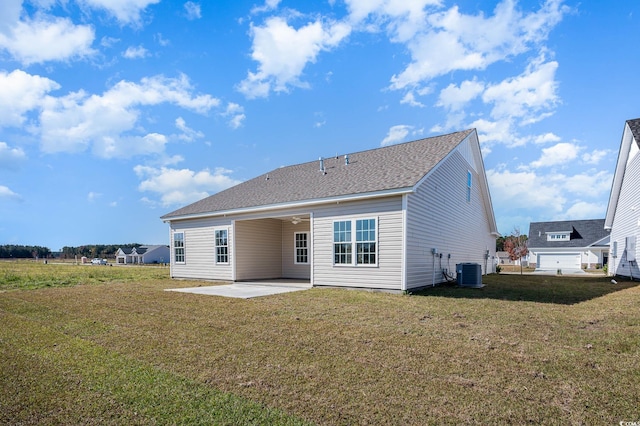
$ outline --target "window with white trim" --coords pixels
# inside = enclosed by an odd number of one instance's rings
[[[296,232],[294,235],[295,255],[294,264],[309,264],[309,232]]]
[[[216,263],[221,264],[229,264],[228,235],[228,231],[225,229],[215,230],[215,245],[216,259]]]
[[[467,173],[467,179],[466,198],[467,202],[470,202],[471,200],[472,180],[472,174],[469,170]]]
[[[553,233],[547,233],[547,241],[569,241],[570,239],[570,232],[564,232],[560,233],[557,232]]]
[[[185,263],[185,251],[184,236],[184,232],[175,232],[173,235],[174,263]]]
[[[366,219],[357,219],[334,222],[334,248],[333,252],[335,265],[377,265],[377,229],[376,225],[377,219],[368,218]],[[355,232],[351,231],[355,228]]]

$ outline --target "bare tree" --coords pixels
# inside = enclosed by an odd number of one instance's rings
[[[522,235],[519,227],[514,227],[514,229],[511,236],[507,237],[504,242],[504,250],[507,251],[511,260],[514,261],[518,260],[520,264],[520,268],[521,276],[523,272],[522,268],[522,258],[528,255],[528,239],[526,235]]]

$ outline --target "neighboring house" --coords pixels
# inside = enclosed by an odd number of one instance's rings
[[[141,246],[133,248],[122,247],[117,250],[116,255],[116,263],[121,264],[140,264],[163,263],[168,262],[170,258],[170,253],[169,246],[163,245],[151,245],[149,246]]]
[[[609,241],[609,232],[604,229],[604,219],[589,220],[558,221],[550,222],[532,222],[529,229],[528,242],[530,265],[540,270],[566,270],[588,268],[600,268],[608,263]]]
[[[469,262],[480,264],[483,272],[494,272],[495,241],[498,234],[476,130],[460,132],[279,168],[165,215],[161,218],[170,225],[171,277],[236,281],[284,278],[307,280],[313,285],[381,289],[402,291],[420,288],[445,281],[443,270],[454,276],[457,263]]]
[[[499,265],[520,265],[521,259],[511,260],[509,252],[505,251],[497,251],[496,255],[498,262]],[[526,264],[526,257],[527,256],[523,257],[522,261]]]
[[[611,233],[611,257],[608,271],[610,275],[619,275],[631,277],[640,277],[640,270],[638,266],[638,257],[640,257],[636,243],[640,236],[640,118],[626,121],[624,128],[604,225]]]

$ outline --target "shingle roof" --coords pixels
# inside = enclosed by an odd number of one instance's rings
[[[637,144],[640,148],[640,118],[636,119],[627,120],[627,123]]]
[[[320,164],[318,160],[276,169],[162,216],[163,219],[262,206],[307,201],[358,194],[364,194],[412,187],[417,183],[458,145],[476,130],[472,129],[440,136],[349,154],[349,164],[346,166],[344,156],[327,158],[323,160],[326,173],[320,172]]]
[[[610,234],[604,228],[605,219],[593,219],[591,220],[557,221],[551,222],[534,222],[530,223],[528,239],[528,248],[548,248],[587,247],[603,239]],[[570,241],[547,241],[547,232],[560,232],[567,231],[571,232]]]

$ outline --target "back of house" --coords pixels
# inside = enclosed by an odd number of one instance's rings
[[[468,130],[370,150],[323,158],[314,161],[276,169],[165,215],[161,218],[170,225],[171,277],[233,281],[242,281],[286,278],[309,281],[312,285],[406,291],[436,284],[455,276],[456,263],[469,262],[479,264],[484,273],[494,272],[497,229],[476,130]]]

